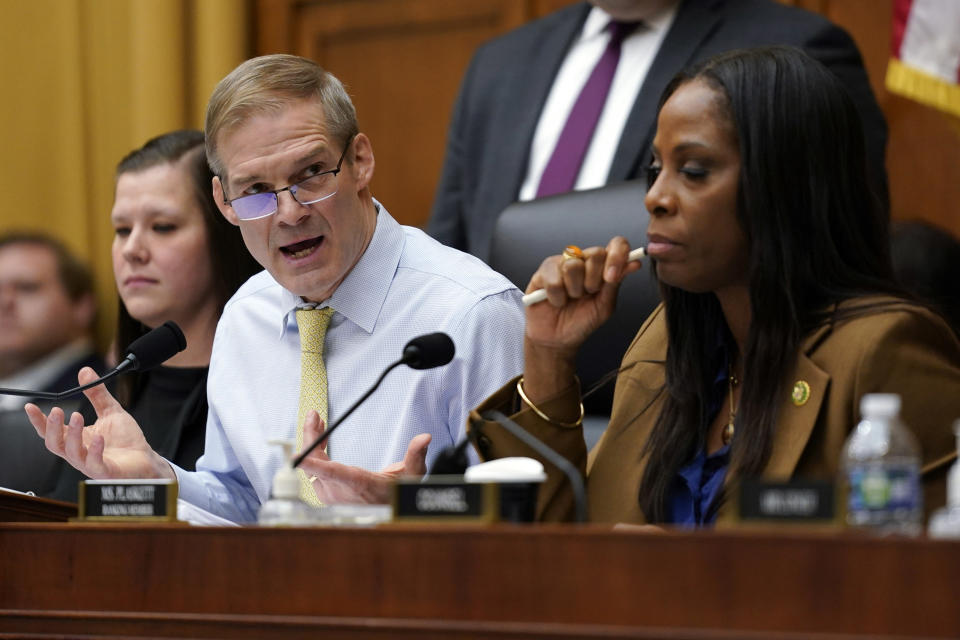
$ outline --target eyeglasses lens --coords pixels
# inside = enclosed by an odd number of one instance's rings
[[[242,197],[232,201],[232,205],[234,210],[240,219],[247,220],[255,219],[269,215],[276,211],[277,205],[277,197],[275,193],[265,192]]]
[[[328,173],[324,173],[309,178],[297,184],[290,187],[290,190],[296,200],[302,204],[308,204],[322,200],[328,197],[334,193],[336,189],[335,175]]]
[[[287,188],[300,205],[309,205],[326,199],[336,193],[336,182],[334,173],[323,173],[309,178]],[[251,220],[265,217],[274,213],[278,206],[278,194],[271,192],[263,192],[234,199],[231,203],[239,218],[243,220]]]

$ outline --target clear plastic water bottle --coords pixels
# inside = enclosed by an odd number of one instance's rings
[[[947,481],[947,502],[946,506],[936,511],[931,517],[928,529],[928,535],[933,538],[941,538],[960,539],[960,457],[949,470]],[[957,450],[960,455],[960,420],[956,420],[953,427],[957,442]]]
[[[920,481],[921,457],[917,441],[900,420],[900,397],[895,394],[867,394],[861,400],[861,421],[847,439],[842,454],[842,481],[847,490],[846,521],[848,526],[871,529],[882,534],[919,535],[922,530],[922,497]]]

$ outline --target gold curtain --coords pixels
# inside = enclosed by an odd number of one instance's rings
[[[216,82],[250,54],[249,0],[1,0],[0,9],[0,67],[4,84],[0,106],[0,145],[2,152],[0,229],[42,229],[58,237],[93,266],[101,306],[99,336],[105,344],[112,329],[116,300],[110,254],[112,235],[109,213],[113,202],[113,168],[126,153],[155,135],[178,128],[201,128],[206,101]]]

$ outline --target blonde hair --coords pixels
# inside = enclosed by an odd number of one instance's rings
[[[284,54],[273,54],[250,59],[242,63],[218,83],[209,101],[205,118],[206,152],[208,162],[214,174],[224,178],[225,170],[217,155],[217,144],[219,135],[234,128],[254,115],[279,111],[294,101],[315,98],[323,110],[328,134],[335,140],[346,141],[358,132],[358,128],[355,109],[342,83],[334,76],[312,61],[302,57]]]

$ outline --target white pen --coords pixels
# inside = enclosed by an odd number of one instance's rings
[[[547,294],[545,289],[538,289],[523,296],[522,299],[523,306],[529,306],[543,301],[547,299]],[[638,247],[630,252],[628,255],[628,262],[639,261],[646,256],[645,247]]]

